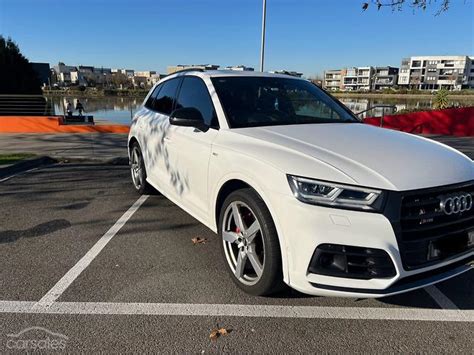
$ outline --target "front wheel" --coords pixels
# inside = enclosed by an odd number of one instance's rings
[[[152,192],[152,187],[148,184],[146,180],[147,176],[142,153],[139,145],[135,142],[132,146],[130,150],[130,166],[132,181],[135,188],[139,194],[148,194]]]
[[[219,234],[222,240],[223,254],[228,269],[234,282],[247,293],[260,296],[272,294],[283,289],[281,258],[281,252],[277,233],[270,213],[261,197],[251,188],[235,191],[226,198],[220,213],[219,224]]]

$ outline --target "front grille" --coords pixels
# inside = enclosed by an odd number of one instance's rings
[[[468,183],[402,193],[398,239],[403,263],[406,269],[414,269],[430,265],[462,254],[468,251],[473,247],[474,231],[474,206],[465,211],[448,215],[443,210],[440,203],[443,199],[451,196],[468,195],[474,196],[474,181]]]

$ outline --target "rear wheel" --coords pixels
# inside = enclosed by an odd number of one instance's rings
[[[219,225],[219,234],[222,239],[223,255],[229,271],[234,282],[242,289],[248,293],[255,295],[268,295],[280,291],[284,286],[282,278],[281,253],[277,233],[269,211],[262,199],[254,190],[249,188],[236,191],[230,194],[226,199],[220,212]]]
[[[148,194],[152,192],[152,187],[148,184],[146,180],[147,176],[142,153],[138,143],[134,142],[132,145],[130,151],[130,165],[132,181],[135,188],[139,194]]]

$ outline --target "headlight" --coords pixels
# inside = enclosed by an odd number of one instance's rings
[[[290,186],[293,193],[298,200],[307,203],[332,207],[362,210],[369,211],[382,211],[384,200],[384,193],[380,190],[344,185],[336,183],[321,181],[305,178],[289,175],[287,175]]]

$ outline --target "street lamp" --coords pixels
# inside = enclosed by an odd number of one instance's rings
[[[261,46],[260,65],[260,71],[263,72],[264,70],[264,57],[265,43],[265,39],[266,19],[266,0],[263,0],[263,4],[262,21],[262,29]]]

